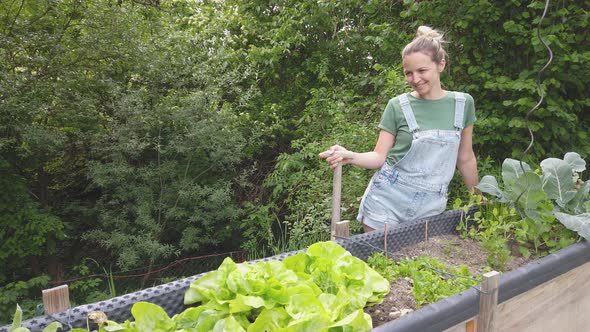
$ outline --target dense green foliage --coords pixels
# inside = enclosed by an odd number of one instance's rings
[[[472,195],[467,203],[458,198],[454,201],[454,208],[462,208],[465,214],[472,205],[479,207],[474,214],[460,221],[457,228],[463,236],[479,240],[489,253],[488,264],[495,269],[504,270],[505,264],[512,259],[512,248],[517,248],[522,256],[527,257],[531,255],[542,256],[570,245],[582,238],[590,239],[590,182],[582,180],[582,174],[586,169],[586,162],[576,152],[567,152],[562,159],[552,157],[545,159],[535,168],[524,162],[508,158],[502,164],[501,176],[485,175],[477,186],[483,193],[488,194],[489,200],[483,202],[481,196]]]
[[[316,155],[336,142],[358,152],[373,149],[377,136],[376,125],[388,99],[407,89],[401,71],[399,53],[422,23],[446,31],[450,58],[443,82],[449,89],[466,91],[475,98],[477,120],[473,142],[482,170],[495,170],[506,157],[523,159],[522,153],[529,142],[525,116],[539,99],[535,80],[549,57],[536,32],[544,1],[390,1],[258,0],[196,1],[72,0],[54,1],[12,0],[0,2],[0,180],[4,190],[0,197],[0,267],[0,286],[48,273],[52,281],[61,279],[87,257],[121,269],[150,266],[193,254],[242,247],[259,256],[300,248],[328,237],[332,174]],[[553,61],[541,77],[545,100],[528,120],[536,139],[530,157],[538,160],[576,150],[584,159],[590,155],[587,80],[590,61],[588,0],[552,2],[540,31],[554,52]],[[372,172],[346,166],[343,179],[343,218],[354,220],[360,198]],[[466,196],[459,179],[454,179],[452,196]]]
[[[411,278],[411,290],[416,301],[417,307],[436,302],[442,299],[459,293],[480,283],[479,279],[471,273],[466,265],[460,265],[456,267],[451,266],[435,258],[424,256],[412,258],[406,258],[396,261],[379,252],[375,252],[367,260],[368,264],[392,283],[401,278]]]

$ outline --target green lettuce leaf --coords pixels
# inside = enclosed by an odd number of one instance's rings
[[[212,332],[246,332],[246,328],[245,330],[240,323],[235,317],[230,315],[227,318],[219,320],[214,326],[212,330]]]
[[[211,299],[216,299],[219,303],[232,298],[232,292],[227,288],[226,281],[230,273],[239,267],[232,259],[228,257],[222,263],[218,269],[201,277],[191,284],[184,297],[184,303],[187,305]]]
[[[284,307],[277,307],[270,309],[263,309],[255,321],[248,328],[247,332],[270,331],[276,331],[288,325],[289,321],[291,321],[291,318],[287,312],[286,312]]]
[[[370,315],[366,314],[362,309],[359,309],[345,317],[339,321],[329,327],[331,328],[335,328],[339,327],[342,328],[342,331],[353,332],[362,332],[367,331],[372,329],[372,323]]]
[[[175,323],[161,307],[152,303],[140,301],[134,304],[131,310],[131,312],[135,320],[135,324],[134,324],[138,331],[175,331]]]

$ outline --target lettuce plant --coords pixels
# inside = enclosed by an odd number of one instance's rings
[[[8,331],[11,332],[30,332],[29,328],[22,327],[22,317],[23,313],[21,308],[17,303],[15,313],[13,319],[13,321]],[[43,329],[43,332],[55,332],[63,326],[58,322],[53,322]]]
[[[382,302],[384,297],[390,290],[389,282],[362,261],[334,242],[319,242],[312,245],[304,252],[300,252],[281,261],[275,260],[237,264],[227,257],[219,268],[194,281],[185,294],[184,301],[187,305],[198,304],[172,317],[157,305],[145,302],[137,302],[132,309],[133,320],[120,324],[110,321],[107,327],[101,327],[101,331],[247,331],[369,331],[372,327],[371,317],[363,311],[364,307]]]

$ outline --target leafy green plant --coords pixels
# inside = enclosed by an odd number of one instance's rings
[[[516,227],[511,227],[517,240],[522,244],[531,243],[535,252],[546,249],[553,251],[575,242],[576,238],[572,233],[563,230],[561,224],[585,237],[590,240],[590,233],[584,231],[590,221],[590,214],[588,214],[590,183],[581,180],[580,175],[585,169],[586,162],[575,152],[567,152],[563,159],[549,158],[542,161],[539,169],[533,171],[527,163],[508,158],[502,164],[502,187],[494,176],[485,175],[477,187],[483,192],[495,196],[498,202],[507,204],[518,211],[520,219]]]
[[[101,266],[99,262],[89,257],[86,257],[80,261],[80,263],[74,266],[72,270],[72,276],[76,276],[78,280],[74,280],[68,284],[71,301],[74,304],[79,303],[80,304],[97,302],[117,296],[112,270],[105,267]],[[107,278],[95,277],[91,277],[98,273],[96,269],[102,270]],[[104,282],[106,278],[106,286]]]
[[[22,310],[17,303],[16,310],[14,316],[13,321],[8,331],[11,332],[30,332],[29,328],[22,327],[22,322],[23,314]],[[62,324],[58,322],[53,322],[43,329],[43,332],[56,332],[62,328]]]
[[[392,281],[396,274],[394,267],[395,267],[395,262],[384,254],[379,252],[376,252],[367,258],[367,264],[374,269],[386,279]]]
[[[19,309],[20,317],[31,318],[35,316],[35,308],[37,304],[42,302],[40,298],[41,290],[48,286],[50,278],[46,275],[42,275],[25,281],[16,281],[0,286],[0,325],[7,324],[13,311],[14,307],[20,303]],[[25,310],[23,314],[22,307]]]
[[[491,237],[489,238],[485,238],[481,240],[483,248],[489,252],[487,259],[487,264],[492,268],[500,271],[504,271],[506,264],[512,260],[511,250],[508,248],[507,243],[504,238],[500,237]]]
[[[239,226],[242,232],[243,241],[240,246],[247,251],[249,260],[272,256],[275,248],[282,248],[284,243],[283,237],[284,232],[280,232],[278,238],[273,230],[273,224],[277,221],[277,217],[272,212],[274,209],[274,204],[272,203],[261,205],[256,205],[247,201],[244,205],[244,217],[241,221]],[[278,251],[273,254],[278,254]]]
[[[456,199],[454,203],[454,208],[458,209],[462,208],[464,213],[467,213],[469,206],[477,205],[479,209],[468,218],[461,218],[458,224],[457,229],[461,236],[480,241],[489,254],[487,260],[488,265],[497,270],[504,270],[505,265],[512,259],[511,252],[508,246],[515,240],[515,231],[518,227],[519,222],[521,218],[517,213],[515,208],[510,206],[506,203],[489,202],[485,205],[481,195],[472,195],[466,205],[461,206],[463,203],[461,199]],[[525,251],[527,256],[529,255],[528,251]]]
[[[170,318],[160,306],[145,302],[137,302],[130,310],[135,320],[121,323],[109,322],[109,330],[142,331],[175,331],[181,329],[189,329],[199,331],[267,331],[280,329],[326,331],[337,328],[349,331],[367,331],[372,327],[371,318],[362,311],[365,306],[380,303],[389,291],[389,282],[361,260],[353,256],[338,244],[331,242],[317,242],[306,250],[281,261],[275,260],[237,264],[227,257],[218,269],[194,281],[185,294],[184,301],[187,305],[200,304]]]
[[[470,273],[466,265],[461,265],[458,267],[452,267],[434,258],[423,256],[411,259],[407,258],[397,262],[387,257],[381,253],[375,253],[368,258],[368,264],[385,277],[393,281],[399,278],[411,277],[412,283],[412,292],[418,306],[433,303],[443,298],[456,294],[480,283],[480,279],[477,278]]]

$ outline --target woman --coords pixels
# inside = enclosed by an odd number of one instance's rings
[[[415,39],[402,50],[403,69],[406,79],[413,91],[391,99],[386,107],[379,124],[380,131],[378,140],[373,152],[355,153],[337,145],[320,154],[334,169],[339,163],[356,165],[368,169],[379,169],[374,175],[362,199],[357,219],[363,224],[365,232],[384,228],[385,224],[392,225],[416,220],[428,216],[439,214],[445,210],[447,199],[447,188],[457,166],[467,187],[470,191],[478,184],[477,163],[472,147],[473,124],[476,120],[473,99],[469,94],[445,90],[441,85],[440,76],[446,65],[446,53],[442,46],[442,35],[437,31],[425,26],[420,26]]]

